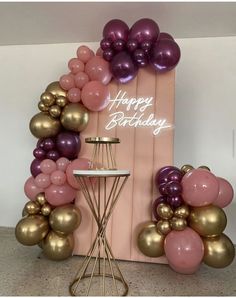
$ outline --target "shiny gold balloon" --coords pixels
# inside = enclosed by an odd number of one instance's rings
[[[47,236],[43,242],[43,251],[46,256],[50,259],[53,260],[58,260],[56,261],[67,259],[68,257],[72,256],[74,245],[74,239],[72,234],[71,234],[67,236],[59,235],[52,231],[50,231]]]
[[[49,222],[52,229],[59,234],[62,234],[67,235],[73,232],[80,225],[81,221],[81,215],[80,211],[75,205],[69,204],[70,205],[59,206],[61,207],[56,207],[51,213],[49,218]]]
[[[59,96],[56,100],[56,104],[60,107],[62,108],[65,107],[65,106],[68,102],[66,97],[62,96]]]
[[[43,104],[47,107],[48,107],[52,106],[55,102],[55,98],[52,93],[48,92],[43,92],[41,95],[40,99]]]
[[[157,232],[156,224],[153,222],[147,222],[143,227],[138,236],[137,241],[138,247],[143,254],[149,257],[159,257],[163,255],[164,253],[164,242],[165,236]]]
[[[211,267],[218,268],[223,268],[231,264],[235,256],[235,248],[232,242],[225,234],[222,234],[216,237],[204,238],[203,237],[204,249],[204,255],[203,262],[209,266]]]
[[[22,211],[22,217],[28,216],[28,214],[25,208],[25,205]]]
[[[30,130],[33,135],[37,138],[43,138],[56,136],[59,132],[61,128],[60,121],[56,119],[55,119],[46,113],[41,112],[32,117],[32,118],[30,122]]]
[[[181,231],[185,229],[187,227],[187,223],[186,219],[182,218],[174,217],[170,220],[170,224],[172,229],[177,231]]]
[[[186,219],[189,215],[190,214],[190,210],[188,206],[187,205],[183,205],[175,209],[174,214],[175,217],[182,218]]]
[[[206,166],[202,165],[204,166],[199,166],[199,168],[204,169],[210,171],[210,168]]]
[[[26,212],[30,215],[34,215],[39,213],[40,209],[40,207],[38,203],[36,202],[30,201],[25,204],[25,208],[24,208]]]
[[[52,93],[57,99],[60,96],[66,97],[67,92],[61,88],[59,83],[60,82],[56,81],[51,83],[47,86],[46,91]]]
[[[194,169],[195,168],[191,165],[185,164],[187,165],[183,165],[181,168],[181,171],[185,174],[190,171]]]
[[[165,219],[170,219],[173,215],[173,211],[169,205],[162,203],[158,205],[157,208],[157,214],[158,214],[160,218]]]
[[[15,234],[17,239],[21,244],[30,246],[35,245],[41,241],[47,234],[49,230],[49,226],[48,221],[44,216],[38,215],[30,215],[30,216],[22,218],[18,223],[15,229]]]
[[[227,223],[227,219],[224,211],[220,207],[212,205],[207,205],[209,206],[191,208],[191,212],[189,218],[189,226],[202,236],[207,237],[215,236],[219,235],[223,232],[225,228]]]
[[[50,205],[46,203],[47,204],[44,204],[41,208],[41,214],[45,216],[51,215],[50,214],[52,210],[51,206]]]
[[[84,130],[86,127],[88,123],[89,119],[89,113],[87,109],[82,105],[78,103],[71,103],[67,105],[66,105],[61,114],[61,123],[65,129],[71,130],[76,132],[80,132]]]
[[[166,235],[171,231],[171,227],[169,221],[167,220],[159,220],[156,225],[157,230],[160,234],[165,235]]]
[[[49,113],[52,117],[57,118],[60,116],[61,112],[61,108],[57,105],[54,105],[49,108]]]
[[[46,199],[45,194],[44,193],[40,193],[36,195],[35,201],[39,203],[41,206],[45,204],[47,202]]]
[[[46,106],[45,105],[42,101],[39,101],[38,106],[39,110],[43,112],[47,112],[49,108]]]

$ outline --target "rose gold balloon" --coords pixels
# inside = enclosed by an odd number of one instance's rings
[[[82,62],[87,63],[94,55],[93,51],[91,50],[86,46],[80,46],[77,50],[77,56]]]
[[[105,85],[109,83],[112,77],[112,75],[110,71],[110,67],[109,63],[102,58],[97,56],[94,56],[93,58],[89,60],[85,67],[85,71],[88,75],[91,81],[99,81]]]
[[[78,72],[75,76],[74,78],[76,87],[80,89],[82,89],[86,83],[87,84],[89,82],[89,78],[87,74],[84,72]]]
[[[212,203],[215,205],[219,207],[223,208],[229,205],[233,199],[234,195],[234,191],[232,186],[231,185],[226,179],[219,177],[217,177],[217,179],[219,183],[219,193],[217,199]]]

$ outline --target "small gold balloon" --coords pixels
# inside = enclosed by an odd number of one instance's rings
[[[159,220],[156,225],[157,231],[161,234],[166,235],[171,231],[171,227],[169,221],[167,220]]]
[[[50,205],[46,203],[47,204],[44,204],[41,208],[41,214],[45,216],[51,215],[50,214],[52,210],[51,206]]]
[[[49,108],[46,106],[45,105],[42,101],[39,101],[38,106],[39,110],[43,112],[47,112]]]
[[[68,102],[66,97],[62,96],[59,96],[56,100],[56,104],[60,107],[62,108],[65,107],[65,106]]]
[[[50,231],[47,236],[43,242],[43,251],[46,256],[47,257],[52,260],[56,260],[58,261],[66,259],[71,256],[72,256],[74,245],[74,239],[72,234],[65,236],[56,234],[55,232],[51,231]]]
[[[55,98],[52,93],[48,92],[43,92],[41,95],[40,99],[43,104],[47,107],[48,107],[52,106],[55,102]]]
[[[40,207],[38,203],[36,202],[30,201],[25,204],[25,208],[26,212],[30,215],[34,215],[39,213],[40,209]]]
[[[61,207],[56,207],[51,213],[49,218],[49,222],[52,229],[59,234],[62,234],[67,235],[73,232],[80,225],[81,221],[81,215],[80,211],[75,205],[69,204],[70,205],[59,206]]]
[[[67,105],[66,105],[63,110],[61,114],[61,123],[65,129],[71,130],[76,132],[80,132],[84,130],[87,126],[89,119],[89,113],[87,109],[82,105],[78,103],[71,103]]]
[[[40,193],[38,194],[37,194],[35,199],[37,203],[38,202],[41,206],[43,205],[47,202],[46,199],[46,198],[44,193]]]
[[[61,96],[66,97],[66,94],[67,92],[61,88],[59,83],[60,82],[56,81],[51,83],[47,86],[46,91],[51,93],[57,98]]]
[[[164,242],[165,236],[157,232],[156,224],[153,222],[147,222],[143,227],[138,236],[137,241],[138,246],[141,252],[145,255],[149,257],[159,257],[163,255],[164,253]]]
[[[210,168],[206,166],[202,165],[204,166],[200,166],[199,168],[204,169],[208,171],[210,171]]]
[[[157,214],[161,217],[159,218],[166,219],[170,219],[173,215],[173,211],[169,205],[162,203],[158,205],[157,208]]]
[[[28,214],[25,208],[25,205],[22,211],[22,217],[28,216]]]
[[[37,138],[43,138],[56,136],[59,132],[61,128],[60,121],[56,119],[55,119],[46,113],[41,112],[33,116],[30,122],[30,130],[33,135]]]
[[[41,241],[47,234],[49,230],[49,227],[48,220],[46,220],[44,216],[38,215],[30,215],[30,216],[22,218],[18,223],[15,229],[15,234],[17,239],[21,244],[30,246],[35,245]]]
[[[61,108],[57,105],[54,105],[49,108],[49,113],[52,117],[57,118],[60,116],[61,112]]]
[[[215,236],[219,235],[223,232],[225,228],[227,223],[227,219],[224,211],[220,207],[212,205],[207,205],[209,206],[199,207],[195,207],[191,209],[191,212],[189,218],[189,226],[202,236],[207,237]]]
[[[224,234],[219,235],[221,236],[207,238],[203,238],[204,248],[204,255],[203,262],[209,266],[211,267],[218,268],[223,268],[231,264],[235,256],[235,248],[231,240]]]
[[[185,166],[184,164],[181,168],[181,171],[185,174],[190,171],[194,169],[195,168],[191,165],[187,164]]]
[[[186,219],[189,215],[190,214],[190,210],[188,206],[187,205],[183,205],[175,209],[174,214],[175,217],[182,218]]]
[[[187,221],[183,218],[174,217],[170,220],[170,224],[172,229],[177,231],[181,231],[185,229],[187,226]]]

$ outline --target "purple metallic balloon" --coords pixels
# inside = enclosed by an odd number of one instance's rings
[[[174,38],[169,34],[165,32],[161,32],[159,38],[160,39],[167,39],[174,40]]]
[[[178,171],[176,170],[172,170],[174,171],[169,172],[167,176],[168,181],[173,181],[178,182],[180,183],[183,177],[183,173],[178,170]]]
[[[101,40],[100,45],[101,49],[104,50],[111,48],[111,44],[112,44],[110,40],[109,42],[109,40],[104,38],[104,39]]]
[[[133,39],[131,39],[127,41],[126,46],[126,47],[129,52],[133,52],[138,48],[138,44],[137,40]]]
[[[183,200],[180,194],[179,196],[169,197],[167,197],[167,202],[172,208],[176,208],[180,207],[183,203]]]
[[[135,78],[136,74],[137,76],[138,69],[137,65],[134,63],[131,57],[127,52],[123,51],[115,55],[111,62],[110,66],[113,76],[118,82],[122,83],[126,83],[130,81]]]
[[[129,37],[131,39],[136,39],[140,44],[145,41],[147,41],[156,42],[159,37],[160,30],[156,22],[150,19],[146,18],[138,20],[132,27],[131,26]]]
[[[39,139],[36,145],[37,148],[42,148],[43,150],[43,143],[44,139]]]
[[[129,28],[126,23],[121,20],[117,19],[114,19],[110,21],[104,26],[103,33],[103,37],[113,42],[114,41],[118,39],[121,39],[126,41],[128,39],[129,29]]]
[[[180,195],[182,191],[182,187],[180,183],[179,182],[172,181],[168,182],[165,186],[165,189],[168,196],[172,197]]]
[[[50,138],[45,138],[42,143],[43,149],[46,151],[53,150],[55,147],[55,143],[54,139]]]
[[[43,160],[45,158],[46,154],[46,152],[41,148],[35,148],[33,152],[33,154],[36,159]]]
[[[181,172],[177,167],[171,166],[164,166],[166,167],[162,167],[156,174],[155,179],[155,183],[157,187],[158,189],[158,187],[161,183],[165,183],[169,182],[168,177],[167,179],[167,175],[170,174],[168,173],[174,170]]]
[[[75,133],[66,132],[63,132],[59,133],[56,139],[56,146],[59,153],[62,157],[65,157],[69,159],[73,159],[77,158],[79,152],[81,147],[81,142],[79,141],[78,140],[74,134]]]
[[[147,55],[143,49],[136,49],[133,54],[133,60],[134,60],[136,65],[140,67],[144,67],[147,66],[148,62],[148,58]]]
[[[163,39],[158,41],[158,42],[154,44],[150,52],[150,62],[154,69],[160,72],[164,72],[172,70],[178,63],[181,55],[179,46],[178,45],[175,41],[168,39]]]
[[[167,195],[166,190],[166,183],[161,183],[158,188],[158,189],[160,193],[160,194],[164,195]]]
[[[103,51],[103,56],[104,60],[108,61],[109,63],[111,61],[114,56],[114,51],[111,49],[107,49]]]
[[[157,206],[162,203],[166,203],[167,199],[168,198],[164,196],[160,196],[162,197],[159,197],[156,199],[155,200],[153,203],[152,208],[153,214],[156,220],[158,221],[160,218],[157,213]]]
[[[145,51],[149,52],[151,48],[153,43],[151,41],[147,40],[146,40],[142,42],[140,46],[140,48],[144,50]]]
[[[33,177],[35,177],[39,174],[41,173],[40,164],[41,164],[41,160],[37,159],[34,159],[31,164],[30,169],[30,171]]]
[[[54,161],[58,161],[56,160],[59,159],[61,157],[58,151],[54,150],[49,150],[51,151],[48,151],[46,156],[49,160],[50,159]]]
[[[119,52],[125,49],[126,43],[124,40],[120,39],[117,40],[112,43],[112,45],[113,49],[117,52]]]

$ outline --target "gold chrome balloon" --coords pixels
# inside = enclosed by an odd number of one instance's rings
[[[177,231],[181,231],[185,229],[187,226],[187,221],[183,218],[174,217],[170,220],[170,224],[172,229]]]
[[[208,171],[210,171],[210,168],[206,166],[202,165],[204,166],[199,166],[199,168],[204,169]]]
[[[46,91],[52,93],[57,99],[60,96],[66,97],[67,92],[61,88],[59,83],[60,82],[56,81],[51,83],[47,86]]]
[[[60,121],[56,119],[55,119],[46,113],[41,112],[33,116],[30,122],[30,130],[33,135],[37,138],[43,138],[56,136],[59,132],[61,128]]]
[[[51,215],[50,214],[52,210],[51,206],[49,204],[45,203],[41,208],[41,214],[45,216]]]
[[[60,116],[61,112],[61,108],[57,105],[54,105],[49,108],[49,113],[52,117],[57,118]]]
[[[38,194],[37,194],[35,199],[37,203],[38,202],[41,206],[43,205],[47,202],[46,199],[46,198],[44,193],[40,193]]]
[[[47,220],[44,216],[38,215],[30,215],[30,216],[22,218],[18,223],[15,229],[15,235],[17,239],[21,244],[30,246],[35,245],[41,241],[47,234],[49,230],[49,225]]]
[[[53,260],[58,260],[56,261],[67,259],[68,257],[72,256],[74,245],[74,239],[72,234],[71,234],[67,236],[59,235],[52,231],[50,231],[47,236],[43,242],[43,251],[46,256],[50,259]]]
[[[159,220],[156,225],[157,231],[161,234],[166,235],[171,231],[171,227],[169,221],[167,220]]]
[[[190,210],[188,206],[187,205],[183,205],[175,209],[174,214],[175,217],[182,218],[186,219],[189,215],[190,214]]]
[[[235,248],[232,242],[225,234],[222,234],[216,237],[204,238],[203,237],[204,249],[204,255],[203,262],[209,266],[211,267],[218,268],[223,268],[231,264],[235,256]]]
[[[89,113],[87,109],[82,105],[78,103],[71,103],[67,105],[66,105],[61,114],[61,123],[65,129],[71,130],[77,132],[83,131],[86,127],[88,123],[89,119]]]
[[[57,233],[67,235],[71,233],[80,225],[81,221],[81,214],[79,209],[74,205],[70,204],[71,205],[66,205],[58,207],[55,208],[51,213],[49,218],[49,222],[52,229]]]
[[[158,205],[157,208],[157,214],[161,217],[159,218],[166,219],[170,219],[173,215],[173,211],[169,205],[162,203]]]
[[[47,112],[49,108],[46,106],[45,105],[42,101],[39,101],[38,106],[39,110],[43,112]]]
[[[164,253],[164,242],[165,236],[157,232],[156,224],[153,222],[147,222],[143,227],[138,236],[137,241],[138,246],[141,252],[145,255],[151,257],[159,257],[163,255]]]
[[[65,107],[65,106],[68,102],[66,97],[62,96],[59,96],[56,100],[56,104],[60,107],[62,108]]]
[[[22,217],[28,216],[28,214],[25,208],[25,205],[22,211]]]
[[[48,92],[43,92],[41,95],[40,99],[43,104],[47,107],[48,107],[52,106],[55,102],[55,98],[52,93]]]
[[[209,206],[191,208],[191,212],[189,218],[188,217],[189,222],[189,226],[202,236],[207,237],[215,236],[219,235],[223,232],[225,228],[227,223],[227,219],[224,211],[220,207],[212,205],[207,205]]]
[[[185,174],[190,171],[194,169],[195,168],[191,165],[187,164],[185,166],[184,164],[181,168],[181,171]]]
[[[30,201],[25,204],[25,208],[24,208],[29,215],[34,215],[39,213],[40,209],[40,207],[38,203],[36,202]]]

